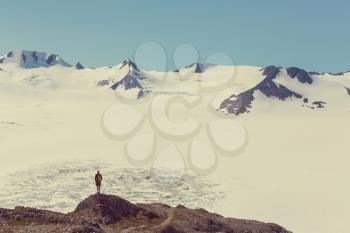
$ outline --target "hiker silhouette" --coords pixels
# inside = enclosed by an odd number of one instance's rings
[[[97,189],[97,192],[99,195],[100,191],[100,190],[102,182],[102,174],[101,176],[100,171],[97,171],[97,174],[95,176],[95,181]]]

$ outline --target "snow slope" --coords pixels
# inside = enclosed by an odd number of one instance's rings
[[[141,197],[143,188],[145,197],[136,201],[154,201],[154,192],[160,193],[162,200],[169,199],[167,203],[188,202],[188,206],[200,206],[227,216],[246,218],[278,223],[295,232],[308,233],[313,232],[324,233],[328,232],[347,233],[347,228],[350,189],[346,185],[350,173],[347,165],[350,161],[348,154],[348,143],[350,99],[350,72],[339,75],[310,73],[296,68],[206,65],[195,66],[172,72],[144,71],[131,61],[127,60],[113,67],[88,68],[80,69],[66,65],[59,59],[54,62],[47,62],[48,55],[41,54],[36,64],[32,51],[25,63],[18,54],[4,56],[0,65],[0,167],[1,171],[0,198],[4,206],[10,207],[16,204],[9,194],[23,199],[21,203],[33,205],[38,194],[28,183],[47,187],[48,197],[38,199],[38,205],[67,211],[74,206],[82,186],[94,188],[86,177],[89,172],[81,167],[88,168],[93,175],[95,169],[101,169],[105,176],[116,177],[120,174],[128,179],[125,184],[116,179],[107,180],[105,190],[131,195],[125,189],[134,183]],[[206,168],[214,165],[204,176],[204,181],[196,182],[197,178],[192,179],[200,194],[219,183],[220,190],[204,196],[196,201],[195,195],[196,189],[189,189],[186,195],[186,184],[175,170],[180,169],[182,173],[196,174],[195,168]],[[179,132],[184,121],[187,129],[196,126],[189,118],[203,126],[185,141],[173,140],[166,135],[167,130]],[[136,123],[131,119],[140,119],[133,114],[145,115],[143,126],[132,136],[118,140],[108,133],[117,133]],[[235,156],[215,151],[211,143],[215,141],[222,147],[238,146],[243,148]],[[167,179],[154,177],[149,181],[143,176],[154,168],[165,168],[170,174]],[[164,111],[164,107],[175,96],[183,97],[182,102],[176,103]],[[109,119],[114,120],[107,134],[104,125],[107,113],[112,113]],[[154,156],[146,157],[155,143],[160,151]],[[62,197],[63,181],[70,200]],[[170,183],[180,184],[169,193],[167,189]],[[208,130],[212,132],[214,138],[208,138]],[[140,176],[132,169],[141,169]],[[135,111],[120,111],[132,107]],[[165,182],[157,186],[156,180]],[[222,189],[225,193],[224,199],[220,194]],[[177,147],[168,146],[169,141]],[[84,188],[83,192],[88,193],[89,189]],[[235,112],[234,106],[241,110]],[[64,172],[58,174],[60,167]],[[176,192],[180,195],[170,195]]]

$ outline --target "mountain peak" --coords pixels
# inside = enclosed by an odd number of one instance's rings
[[[124,67],[128,67],[130,70],[139,71],[139,70],[136,64],[130,59],[128,59],[124,60],[121,64],[121,65],[119,69],[122,69]]]
[[[255,93],[258,92],[262,94],[267,97],[272,97],[281,101],[285,101],[286,99],[291,98],[301,99],[304,96],[297,92],[283,85],[276,81],[277,77],[282,71],[286,73],[286,78],[297,79],[303,86],[305,83],[309,84],[313,84],[313,79],[309,76],[311,75],[304,70],[296,67],[285,68],[273,66],[269,66],[260,70],[265,77],[262,81],[252,88],[239,94],[235,94],[226,99],[221,103],[220,107],[221,111],[223,108],[226,112],[231,113],[238,115],[249,111],[255,98]]]
[[[295,77],[299,82],[304,83],[312,84],[313,80],[310,75],[312,75],[312,73],[306,71],[300,68],[296,67],[291,67],[285,68],[273,66],[269,66],[262,69],[260,70],[262,71],[264,76],[266,76],[267,79],[275,79],[277,76],[282,70],[283,69],[285,69],[289,77],[294,79]]]
[[[75,68],[79,70],[84,69],[84,67],[80,62],[76,62],[78,63],[75,65]]]
[[[68,67],[72,66],[70,65],[56,54],[49,54],[44,52],[40,52],[29,50],[24,50],[18,49],[20,50],[12,51],[8,52],[7,54],[0,57],[0,63],[12,63],[16,64],[21,67],[26,68],[51,67],[49,66],[59,65],[67,67]]]

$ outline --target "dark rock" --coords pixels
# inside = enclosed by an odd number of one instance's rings
[[[194,73],[202,73],[204,72],[206,68],[205,64],[195,63],[194,63],[189,66],[185,68],[194,67],[195,69]]]
[[[343,76],[345,74],[342,72],[338,72],[340,73],[330,73],[331,75],[336,76]]]
[[[310,72],[307,73],[310,75],[321,75],[321,73],[314,71]]]
[[[264,94],[269,97],[276,97],[281,100],[285,100],[287,98],[292,97],[301,98],[303,97],[299,94],[290,90],[284,86],[283,85],[274,83],[272,80],[267,79],[259,84],[258,85],[255,90],[259,90]]]
[[[289,67],[291,68],[287,68],[287,72],[289,76],[293,78],[297,78],[300,82],[305,83],[312,84],[313,81],[309,74],[304,70],[296,67]]]
[[[206,71],[207,69],[212,67],[216,65],[213,64],[205,63],[193,63],[189,65],[184,67],[185,68],[194,68],[194,73],[202,73]],[[174,72],[178,72],[181,70],[177,69],[175,70],[174,71]]]
[[[33,57],[35,62],[37,62],[39,58],[37,55],[37,52],[34,51],[32,54],[32,58]]]
[[[178,233],[193,232],[212,233],[216,232],[235,233],[291,233],[279,225],[268,223],[264,223],[256,221],[230,218],[226,218],[217,214],[211,213],[203,209],[189,209],[181,205],[174,207],[158,203],[154,204],[133,204],[119,197],[110,195],[97,194],[90,196],[81,202],[72,213],[66,214],[30,208],[18,207],[12,210],[6,209],[0,209],[0,232],[7,232],[12,226],[16,226],[15,232],[52,232],[56,232],[89,233],[120,232],[129,232]]]
[[[237,219],[229,218],[225,218],[217,214],[211,213],[202,209],[189,209],[183,206],[179,206],[170,210],[171,216],[171,223],[162,228],[160,232],[168,232],[172,233],[185,232],[195,232],[212,233],[216,232],[235,233],[251,232],[276,233],[291,233],[282,227],[272,224],[267,224],[255,221]],[[156,204],[142,204],[147,210],[148,208],[156,213],[160,216],[162,216],[164,212],[169,213],[169,207]]]
[[[21,54],[21,57],[24,63],[26,62],[26,55],[25,54]]]
[[[184,231],[177,229],[171,225],[168,225],[164,227],[158,232],[161,233],[185,233]]]
[[[9,221],[31,222],[40,223],[58,224],[69,223],[70,219],[64,214],[50,211],[34,209],[35,208],[17,207],[16,208],[12,210],[6,209],[0,209],[0,219],[3,219]]]
[[[268,79],[271,80],[276,78],[280,71],[281,67],[272,66],[268,66],[270,67],[267,67],[261,70],[262,72],[263,70],[263,75],[265,75],[267,80]]]
[[[303,101],[304,103],[308,103],[309,102],[308,98],[304,98]]]
[[[316,106],[318,108],[324,108],[326,104],[325,102],[321,101],[314,101],[312,104]]]
[[[46,62],[48,65],[52,65],[55,60],[57,59],[57,55],[53,54],[52,54],[48,56],[46,60]]]
[[[135,217],[139,214],[142,214],[148,217],[154,218],[158,216],[157,215],[150,213],[139,207],[119,197],[110,195],[100,194],[90,196],[79,204],[72,214],[75,216],[79,216],[84,215],[82,216],[88,217],[88,216],[92,219],[96,218],[100,222],[106,224],[112,224],[124,218],[130,218]]]
[[[95,223],[84,223],[86,224],[75,227],[70,231],[73,233],[104,233],[104,232],[101,228],[99,224]]]
[[[270,223],[266,224],[274,231],[272,232],[279,233],[283,233],[287,231],[282,227],[276,224]]]
[[[132,70],[139,71],[139,70],[136,64],[129,59],[125,60],[122,62],[122,63],[121,67],[118,69],[122,69],[123,67],[127,67]]]
[[[253,88],[237,95],[233,95],[228,98],[221,103],[220,109],[224,109],[229,113],[233,113],[237,115],[247,112],[251,105],[254,99],[254,93],[259,91],[263,94],[268,97],[275,97],[283,101],[291,97],[302,98],[302,95],[292,91],[286,87],[273,81],[276,78],[280,71],[280,67],[270,66],[268,68],[262,69],[263,73],[266,77],[263,81]]]
[[[113,85],[110,87],[114,90],[118,88],[119,86],[123,86],[125,90],[131,89],[134,88],[138,88],[142,89],[143,88],[141,84],[139,82],[135,76],[135,74],[134,76],[130,70],[127,75],[122,78],[121,80],[117,82]]]
[[[138,74],[133,71],[129,70],[128,74],[125,76],[120,80],[112,85],[110,89],[115,90],[120,87],[124,89],[125,90],[133,89],[134,88],[138,88],[139,90],[137,97],[138,98],[140,98],[146,95],[146,92],[143,87],[140,83],[138,79]]]
[[[110,81],[108,80],[101,80],[96,84],[99,86],[105,86],[110,84]]]
[[[26,68],[51,67],[49,66],[51,66],[59,64],[63,66],[69,67],[71,66],[67,63],[57,55],[51,54],[53,55],[48,55],[47,53],[43,52],[30,51],[22,50],[18,50],[15,52],[10,52],[5,56],[4,56],[0,59],[0,63],[6,63],[9,59],[9,61],[17,63],[20,66]]]
[[[79,70],[84,69],[84,67],[79,61],[75,66],[75,68]]]
[[[345,87],[346,90],[348,95],[350,95],[350,88]]]
[[[234,95],[223,101],[220,106],[220,109],[226,109],[229,113],[233,113],[237,115],[247,112],[247,109],[252,107],[251,106],[251,105],[254,99],[254,97],[253,95],[255,90],[249,90],[247,91],[242,93],[238,95]]]

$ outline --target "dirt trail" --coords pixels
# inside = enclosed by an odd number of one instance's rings
[[[172,220],[174,217],[175,213],[175,209],[170,209],[166,211],[168,217],[162,222],[158,225],[154,226],[148,230],[150,231],[148,232],[152,232],[155,230],[159,230],[159,229],[168,225],[172,222]],[[133,227],[126,229],[122,230],[121,233],[134,233],[138,231],[146,232],[145,229],[148,226],[144,225],[140,225],[142,226]]]

